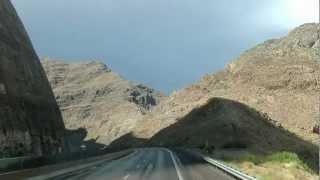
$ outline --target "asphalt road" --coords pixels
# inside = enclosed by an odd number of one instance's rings
[[[49,178],[48,180],[235,180],[231,177],[222,172],[195,155],[186,151],[180,150],[171,151],[163,148],[149,148],[147,149],[139,149],[127,156],[117,160],[104,162],[84,169],[72,171],[61,175]]]

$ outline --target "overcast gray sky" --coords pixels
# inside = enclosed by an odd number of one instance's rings
[[[72,62],[95,60],[103,61],[115,71],[127,79],[145,84],[168,93],[175,89],[179,89],[199,79],[206,73],[211,73],[223,68],[228,63],[242,52],[258,43],[271,38],[276,38],[284,35],[292,28],[306,22],[313,22],[317,20],[317,10],[318,0],[200,0],[12,0],[26,27],[40,57],[48,57],[66,60]]]

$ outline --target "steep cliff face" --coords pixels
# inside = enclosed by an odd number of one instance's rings
[[[8,0],[1,0],[0,3],[0,157],[7,157],[23,155],[42,155],[55,153],[63,149],[64,126],[59,109],[54,98],[52,91],[43,69],[25,30],[10,1]]]
[[[86,139],[94,139],[100,143],[107,144],[127,133],[132,131],[136,126],[140,126],[142,120],[145,115],[150,113],[150,111],[166,97],[158,92],[141,84],[137,84],[127,81],[117,74],[113,72],[104,64],[100,62],[76,63],[67,63],[60,61],[47,59],[42,62],[51,84],[57,100],[62,112],[65,124],[68,129],[72,129],[85,128],[88,132]]]

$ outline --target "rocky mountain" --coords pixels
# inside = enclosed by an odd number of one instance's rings
[[[45,68],[62,112],[67,127],[73,129],[83,127],[88,130],[88,137],[105,144],[110,144],[109,148],[120,149],[143,146],[160,146],[209,147],[213,149],[240,149],[260,154],[267,154],[285,151],[296,153],[313,169],[318,168],[318,148],[316,144],[318,135],[312,133],[312,128],[317,124],[316,119],[319,108],[320,50],[320,24],[305,24],[290,32],[288,36],[278,39],[269,40],[245,52],[222,71],[204,76],[200,81],[169,96],[165,97],[159,93],[142,85],[134,85],[113,72],[103,64],[96,62],[77,64],[70,64],[51,60],[43,62]]]
[[[143,117],[147,114],[166,97],[160,93],[141,84],[135,84],[124,79],[117,74],[113,72],[104,64],[100,62],[78,63],[70,64],[60,61],[49,59],[44,59],[42,63],[46,72],[63,115],[64,121],[67,128],[72,129],[84,128],[88,131],[87,139],[93,139],[100,143],[107,144],[136,128],[140,124]]]
[[[1,0],[0,3],[0,157],[8,157],[26,155],[43,155],[54,154],[62,151],[64,147],[64,139],[65,129],[60,112],[51,89],[45,73],[28,37],[23,25],[9,0]]]
[[[217,73],[204,76],[200,81],[182,90],[173,93],[167,100],[162,102],[144,122],[150,121],[153,125],[156,132],[163,128],[179,121],[180,118],[185,116],[193,110],[206,104],[213,98],[222,98],[241,103],[258,111],[273,124],[278,127],[286,129],[307,141],[316,143],[318,136],[312,133],[312,127],[317,124],[316,118],[319,112],[320,74],[320,24],[305,24],[290,32],[288,36],[278,39],[269,40],[245,52],[225,69]],[[148,136],[152,136],[155,132],[152,132],[149,125],[141,126],[142,127],[147,127]],[[234,116],[235,121],[242,121],[242,117]],[[161,125],[155,126],[156,122]]]
[[[111,144],[117,148],[126,147],[152,145],[170,146],[201,147],[207,146],[213,149],[227,149],[232,148],[241,149],[255,153],[264,154],[285,151],[297,153],[301,159],[305,160],[312,168],[317,169],[318,165],[318,149],[317,145],[318,135],[312,132],[312,128],[318,123],[316,119],[319,114],[319,98],[320,90],[319,86],[320,72],[320,24],[305,24],[291,31],[288,36],[278,39],[269,40],[245,52],[224,70],[204,76],[200,81],[182,90],[175,92],[155,108],[152,113],[145,116],[139,127]]]

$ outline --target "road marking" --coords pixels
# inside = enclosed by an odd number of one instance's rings
[[[127,180],[129,178],[130,174],[127,175],[122,179]]]
[[[178,177],[179,180],[184,180],[183,175],[182,177],[181,171],[175,158],[173,152],[168,149],[164,149],[168,152],[169,152],[170,155],[175,167]]]

